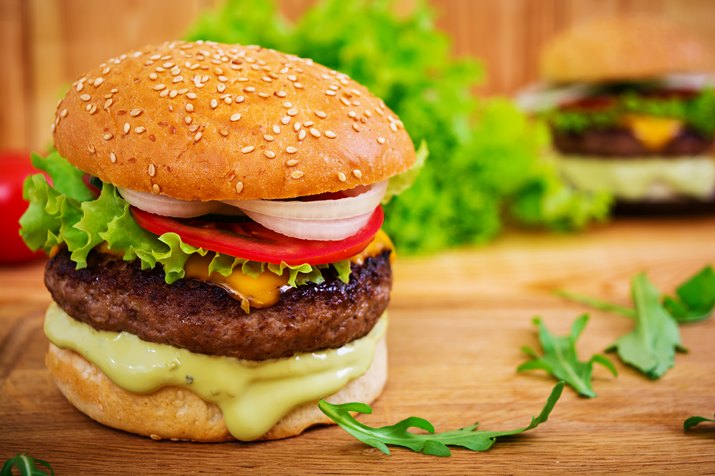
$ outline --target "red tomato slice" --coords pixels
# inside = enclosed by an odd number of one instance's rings
[[[232,216],[218,216],[178,219],[152,214],[131,206],[131,211],[138,224],[149,232],[159,235],[169,232],[176,232],[186,244],[236,257],[262,262],[279,264],[283,262],[289,265],[298,265],[306,263],[311,265],[326,264],[346,259],[365,249],[382,225],[384,217],[383,209],[378,205],[365,226],[353,236],[339,241],[325,241],[303,240],[282,235],[249,220]]]

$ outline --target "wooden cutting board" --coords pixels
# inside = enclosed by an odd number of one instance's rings
[[[541,473],[658,473],[699,474],[715,472],[715,426],[706,423],[684,434],[683,420],[692,415],[712,416],[715,411],[715,319],[681,327],[682,339],[691,352],[677,355],[675,368],[658,381],[651,381],[614,359],[620,375],[616,379],[597,366],[594,379],[595,399],[583,399],[567,388],[548,422],[524,435],[498,441],[489,452],[477,453],[455,448],[450,459],[422,455],[396,447],[390,457],[360,443],[336,427],[319,428],[293,439],[263,443],[194,444],[152,440],[105,428],[74,410],[54,387],[42,362],[47,343],[42,331],[42,313],[50,299],[42,284],[42,265],[0,269],[0,461],[23,451],[52,463],[58,474],[349,474],[382,473],[408,474]],[[561,287],[627,304],[629,279],[642,270],[665,292],[707,263],[715,263],[715,218],[695,218],[665,221],[620,221],[582,235],[510,234],[488,246],[421,258],[399,258],[396,267],[389,336],[391,377],[383,395],[374,405],[374,413],[360,418],[371,425],[386,425],[412,415],[428,418],[440,432],[480,421],[482,430],[500,430],[522,427],[539,411],[555,382],[541,373],[517,374],[514,369],[525,359],[519,348],[524,345],[539,348],[531,318],[538,314],[555,333],[566,334],[573,320],[586,309],[555,297],[550,291]],[[577,347],[583,360],[602,350],[632,327],[628,318],[594,311]]]

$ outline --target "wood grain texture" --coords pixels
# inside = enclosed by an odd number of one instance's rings
[[[0,271],[0,461],[22,450],[52,463],[58,474],[475,474],[573,473],[704,474],[715,471],[715,430],[708,424],[684,434],[682,421],[690,415],[711,415],[715,409],[715,319],[681,327],[683,340],[690,352],[676,356],[676,366],[659,381],[650,381],[617,361],[618,379],[597,367],[593,386],[599,397],[586,401],[567,389],[548,422],[525,435],[498,442],[489,452],[477,453],[456,449],[451,458],[427,457],[396,448],[390,457],[363,445],[336,427],[316,429],[291,440],[254,444],[201,444],[158,442],[102,427],[71,408],[52,384],[42,362],[47,342],[41,331],[42,311],[50,299],[42,287],[41,263]],[[390,379],[383,395],[374,405],[374,413],[360,419],[374,425],[390,424],[411,415],[426,417],[441,431],[480,421],[483,429],[497,430],[523,426],[539,411],[554,382],[539,373],[517,374],[514,369],[526,358],[519,350],[522,345],[539,346],[531,318],[538,313],[555,333],[566,334],[573,320],[585,309],[552,296],[551,290],[562,287],[627,304],[629,278],[643,270],[665,292],[707,263],[715,263],[715,218],[662,221],[621,221],[581,235],[508,234],[492,245],[429,257],[398,259],[390,315]],[[582,359],[600,351],[631,329],[629,319],[594,311],[577,349]]]
[[[132,0],[0,0],[2,28],[0,83],[7,91],[0,114],[0,148],[23,148],[40,149],[49,146],[51,136],[49,130],[56,102],[69,83],[107,58],[144,44],[182,37],[200,11],[219,4],[221,0],[154,0],[147,2]],[[557,31],[590,19],[617,14],[644,14],[662,15],[677,21],[701,37],[715,50],[715,3],[711,0],[429,0],[438,14],[437,26],[453,38],[453,50],[457,55],[477,57],[484,63],[487,73],[485,81],[477,90],[484,94],[510,94],[536,79],[537,55],[542,44]],[[295,19],[316,0],[278,0],[278,4],[288,19]],[[417,0],[398,0],[398,11],[408,10]]]

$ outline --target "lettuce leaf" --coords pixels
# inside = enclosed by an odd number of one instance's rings
[[[162,265],[165,275],[165,281],[170,284],[186,276],[184,267],[190,255],[197,254],[201,256],[213,255],[208,269],[227,277],[237,266],[245,274],[255,277],[266,270],[279,275],[289,272],[289,286],[297,286],[309,283],[320,283],[324,281],[323,270],[333,267],[343,282],[348,282],[350,274],[350,261],[346,260],[328,265],[312,266],[308,264],[297,265],[271,264],[237,258],[195,247],[183,242],[177,233],[166,233],[160,236],[147,232],[135,222],[129,210],[129,206],[112,184],[104,184],[99,197],[85,196],[78,188],[77,176],[82,187],[81,173],[56,152],[44,159],[38,156],[36,160],[51,177],[56,187],[49,184],[44,176],[39,174],[28,177],[24,185],[24,197],[29,203],[29,207],[20,220],[20,234],[30,249],[49,252],[56,246],[66,246],[78,269],[86,267],[88,253],[102,243],[111,251],[122,254],[125,261],[140,260],[142,269],[152,269],[158,265]]]

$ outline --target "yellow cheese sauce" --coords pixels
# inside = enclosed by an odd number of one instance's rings
[[[622,159],[580,156],[566,156],[559,159],[559,167],[564,178],[578,189],[593,191],[608,191],[617,197],[629,200],[665,200],[673,197],[684,196],[702,199],[707,199],[715,194],[715,158],[707,156],[668,158],[657,158],[649,157]]]
[[[185,277],[205,281],[223,287],[235,298],[242,301],[242,306],[245,311],[249,312],[250,307],[257,308],[270,307],[278,302],[282,287],[288,284],[288,271],[279,276],[267,270],[256,277],[249,276],[242,273],[240,267],[236,267],[232,273],[226,277],[217,272],[209,274],[208,270],[212,257],[203,257],[196,254],[190,256],[185,265]],[[375,256],[386,250],[393,249],[392,242],[383,230],[379,230],[373,239],[364,250],[350,258],[352,263],[362,264],[366,258]],[[394,251],[390,258],[392,263],[394,260]]]
[[[48,339],[58,347],[75,351],[102,370],[113,382],[125,390],[137,393],[150,393],[166,386],[180,387],[192,391],[206,401],[216,404],[222,411],[227,428],[236,439],[247,441],[260,437],[296,406],[323,398],[337,392],[350,381],[364,374],[371,365],[376,346],[387,330],[387,315],[383,315],[369,335],[338,348],[318,352],[297,354],[289,358],[260,361],[248,361],[227,357],[199,354],[164,344],[148,343],[129,333],[99,331],[70,317],[53,302],[47,310],[44,328]]]
[[[672,118],[638,115],[628,115],[624,117],[624,122],[631,130],[633,134],[644,146],[650,150],[655,151],[662,149],[668,143],[679,133],[683,125],[681,121]]]

